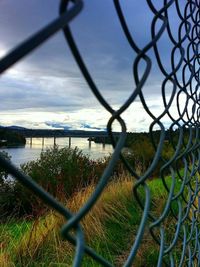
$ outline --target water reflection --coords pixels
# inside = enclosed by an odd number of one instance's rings
[[[103,157],[107,156],[113,152],[112,146],[111,145],[94,143],[93,141],[88,142],[87,138],[73,138],[75,137],[69,138],[70,137],[62,138],[64,137],[60,138],[27,138],[25,147],[11,148],[4,149],[0,149],[0,151],[4,150],[4,151],[8,152],[9,155],[11,155],[13,163],[14,163],[19,166],[21,164],[27,162],[31,160],[36,160],[40,155],[41,151],[45,151],[48,148],[52,147],[56,144],[59,148],[68,147],[74,148],[77,147],[81,150],[83,151],[83,153],[88,155],[93,159],[103,158]]]

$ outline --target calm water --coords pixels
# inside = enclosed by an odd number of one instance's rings
[[[30,140],[28,137],[26,140],[26,146],[24,147],[1,149],[0,150],[0,151],[4,150],[5,151],[12,157],[12,162],[18,166],[23,163],[39,158],[41,151],[51,147],[54,145],[54,139],[52,138],[45,138],[44,141],[44,145],[42,142],[42,138],[33,138],[32,141],[32,145],[30,144]],[[87,138],[71,138],[71,148],[73,148],[77,147],[81,150],[82,150],[84,154],[86,154],[90,156],[90,158],[95,159],[101,158],[108,155],[113,152],[112,146],[111,145],[107,145],[97,144],[93,142],[91,142],[91,146],[89,146],[89,142],[88,142]],[[58,148],[68,147],[69,145],[69,138],[56,138],[56,144],[60,147]]]

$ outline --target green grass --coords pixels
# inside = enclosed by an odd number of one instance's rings
[[[119,180],[111,182],[98,202],[89,214],[83,221],[83,226],[87,243],[90,246],[99,254],[103,256],[115,266],[122,266],[128,255],[137,233],[142,214],[141,210],[132,193],[132,189],[133,181],[127,180]],[[59,235],[59,230],[63,224],[63,219],[59,216],[49,212],[44,218],[39,218],[36,223],[23,221],[19,222],[11,221],[0,226],[0,236],[4,241],[7,236],[7,245],[1,249],[0,262],[0,266],[13,266],[8,263],[10,262],[17,266],[28,266],[32,267],[37,266],[71,266],[73,261],[74,249],[68,242],[63,240]],[[135,259],[135,266],[156,266],[159,252],[159,248],[149,233],[148,226],[151,222],[149,221]],[[147,183],[151,193],[151,209],[152,213],[156,218],[160,216],[165,206],[168,195],[160,179],[155,179]],[[91,185],[85,189],[73,196],[67,203],[68,206],[73,212],[78,210],[88,198],[96,185]],[[175,222],[172,218],[170,211],[164,224],[167,235],[168,242],[173,238],[173,232],[175,228]],[[82,266],[87,267],[91,267],[102,266],[85,254]],[[180,181],[176,178],[175,193],[179,192],[181,185]],[[172,182],[170,177],[166,177],[166,184],[170,187]],[[173,212],[177,212],[176,204],[174,204]],[[142,189],[139,189],[140,194],[144,198]],[[176,257],[179,257],[179,251]]]
[[[24,220],[16,222],[17,221],[12,220],[11,221],[6,223],[7,224],[1,224],[0,227],[0,234],[4,236],[4,235],[6,232],[8,236],[13,239],[16,240],[20,239],[23,233],[28,230],[30,229],[32,223],[30,221]]]

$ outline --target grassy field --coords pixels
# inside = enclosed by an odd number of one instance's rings
[[[106,189],[97,203],[87,216],[83,220],[82,225],[84,229],[87,244],[93,248],[100,254],[116,266],[121,266],[127,257],[132,244],[133,244],[138,229],[142,214],[141,210],[132,193],[133,182],[130,177],[124,177],[111,182]],[[32,221],[27,219],[20,221],[16,221],[12,220],[0,226],[0,266],[4,267],[15,266],[71,266],[73,261],[74,249],[71,245],[60,236],[60,229],[64,223],[64,219],[53,211]],[[135,260],[135,266],[156,266],[159,248],[151,237],[147,226]],[[151,210],[155,217],[159,217],[165,205],[167,199],[167,195],[161,180],[155,179],[148,183],[151,193]],[[93,191],[95,186],[91,184],[86,189],[74,194],[65,204],[75,213],[85,202]],[[170,240],[170,233],[174,227],[172,217],[169,213],[166,223],[166,229],[169,233]],[[84,256],[83,266],[100,266],[88,256]],[[180,189],[180,183],[177,178],[176,191]],[[167,176],[166,181],[169,186],[171,183],[171,178]],[[140,190],[141,197],[144,196],[143,191]]]

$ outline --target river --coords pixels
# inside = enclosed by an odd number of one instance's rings
[[[26,144],[24,147],[2,148],[1,147],[0,151],[5,151],[11,156],[12,162],[18,166],[20,166],[20,164],[25,163],[29,161],[38,159],[40,156],[41,151],[45,151],[48,148],[52,147],[54,144],[54,138],[44,138],[44,141],[42,141],[42,138],[33,138],[32,141],[32,145],[29,138],[26,139]],[[91,145],[89,145],[89,141],[85,138],[80,138],[74,137],[72,138],[71,139],[71,148],[73,148],[77,147],[90,157],[92,159],[98,159],[107,156],[113,152],[112,146],[107,144],[106,145],[94,143],[95,142],[91,142]],[[56,144],[60,147],[58,148],[68,147],[69,145],[69,138],[65,137],[66,138],[56,138]]]

